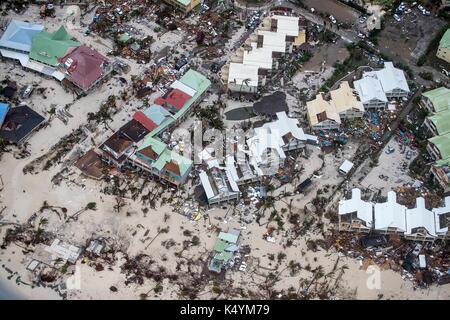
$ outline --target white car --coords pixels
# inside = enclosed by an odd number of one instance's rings
[[[417,5],[419,6],[417,8],[421,11],[425,10],[423,9],[425,8],[421,5]]]
[[[366,37],[363,33],[359,32],[358,35],[359,38],[364,39]]]
[[[399,22],[400,20],[401,22],[401,19],[399,15],[395,14],[393,16],[395,20]]]
[[[333,24],[336,24],[337,22],[334,16],[330,15],[329,18]]]

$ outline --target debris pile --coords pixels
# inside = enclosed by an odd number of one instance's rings
[[[367,270],[370,265],[376,265],[382,270],[386,270],[390,269],[396,272],[401,272],[402,278],[415,282],[417,287],[423,288],[435,283],[440,284],[448,283],[450,280],[450,258],[449,253],[450,249],[449,245],[444,242],[439,241],[432,243],[419,244],[411,241],[402,240],[400,236],[395,234],[387,235],[357,235],[348,233],[333,233],[327,240],[329,246],[333,247],[342,255],[358,260],[363,270]]]

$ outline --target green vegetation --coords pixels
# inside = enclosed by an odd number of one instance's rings
[[[213,106],[209,106],[205,108],[196,108],[194,112],[194,113],[197,117],[203,121],[207,122],[211,127],[215,129],[222,130],[224,129],[224,124],[220,114],[218,108],[217,108]]]
[[[436,57],[436,52],[439,45],[439,43],[445,32],[450,28],[450,24],[448,24],[442,28],[436,35],[432,40],[428,46],[424,54],[420,57],[419,58],[417,62],[417,66],[421,66],[427,63],[427,62],[432,65],[435,66],[441,64],[446,64],[446,62]]]
[[[420,71],[419,76],[425,80],[432,81],[433,79],[433,74],[430,72],[421,72]]]
[[[356,45],[351,45],[347,46],[350,56],[342,63],[335,63],[334,67],[335,69],[333,74],[323,85],[320,90],[326,92],[340,79],[347,75],[351,71],[355,70],[357,67],[362,66],[367,64],[368,62],[363,53],[363,49]]]

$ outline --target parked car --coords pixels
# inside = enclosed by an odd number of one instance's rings
[[[335,24],[337,23],[337,21],[334,16],[330,15],[329,18],[332,23]]]
[[[362,24],[367,21],[367,17],[365,16],[361,16],[359,19],[359,23]]]
[[[390,154],[394,152],[395,150],[395,149],[388,145],[387,150],[385,152],[386,154]]]
[[[406,153],[406,156],[405,156],[407,160],[413,159],[412,158],[413,154],[412,151],[408,150]]]
[[[366,37],[363,33],[359,32],[358,35],[359,38],[364,39]]]
[[[401,17],[397,14],[394,14],[393,16],[396,21],[400,22],[401,21]]]

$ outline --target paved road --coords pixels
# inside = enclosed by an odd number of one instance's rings
[[[323,26],[327,29],[337,34],[345,41],[349,43],[355,43],[359,41],[356,31],[349,31],[340,29],[329,21],[325,21],[322,17],[316,15],[286,0],[274,0],[274,6],[282,6],[290,8],[298,14],[304,17],[308,20],[316,24]]]

